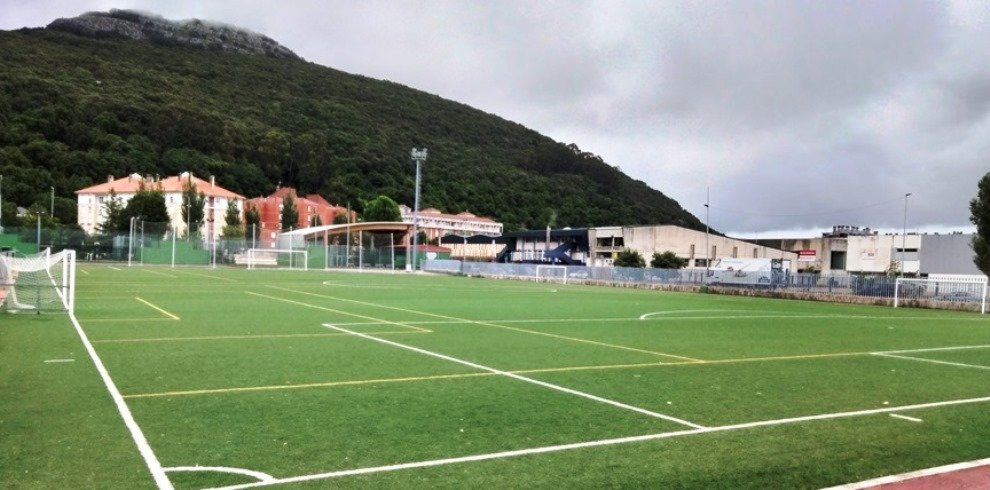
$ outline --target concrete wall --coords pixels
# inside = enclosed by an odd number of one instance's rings
[[[654,254],[672,250],[677,256],[690,260],[688,267],[696,266],[704,268],[704,264],[696,264],[695,260],[709,258],[713,260],[720,258],[778,258],[790,260],[792,271],[796,269],[797,254],[754,244],[749,242],[712,234],[707,236],[705,232],[669,225],[657,226],[623,227],[622,231],[624,247],[641,253],[648,263]]]
[[[922,274],[983,274],[973,263],[974,253],[971,247],[972,234],[953,234],[949,235],[925,235],[921,236],[920,265]]]

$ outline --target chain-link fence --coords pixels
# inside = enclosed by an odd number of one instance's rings
[[[141,265],[194,266],[245,265],[246,250],[253,248],[274,248],[275,244],[262,240],[257,231],[244,234],[237,230],[230,230],[217,236],[209,226],[194,226],[188,234],[167,224],[132,220],[128,231],[88,234],[77,228],[5,227],[0,235],[0,250],[16,256],[27,256],[48,248],[55,252],[66,249],[76,250],[80,263],[105,261]],[[387,234],[378,235],[365,232],[360,234],[328,236],[325,244],[321,236],[307,239],[299,237],[278,244],[280,248],[307,250],[309,269],[342,268],[401,269],[405,267],[405,257],[401,249],[398,254],[393,247],[395,239]]]
[[[752,282],[734,283],[702,269],[670,269],[541,265],[537,264],[509,264],[452,260],[428,260],[423,263],[423,270],[427,271],[499,278],[517,278],[541,281],[643,287],[648,288],[692,289],[711,288],[734,294],[746,294],[845,302],[893,304],[898,277],[840,272],[827,274],[817,273],[795,273],[769,274]],[[946,304],[945,294],[939,297],[939,301],[915,305],[920,306],[971,309],[978,307],[983,298],[978,295],[956,293],[950,298],[954,304]]]

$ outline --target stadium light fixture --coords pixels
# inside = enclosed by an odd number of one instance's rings
[[[416,270],[417,266],[418,250],[418,237],[420,190],[421,174],[421,163],[427,159],[428,151],[426,148],[420,149],[413,148],[411,151],[411,159],[416,162],[415,196],[414,201],[413,232],[413,236],[412,259],[410,260],[407,253],[407,270]]]

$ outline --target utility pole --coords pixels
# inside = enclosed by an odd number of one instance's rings
[[[906,193],[904,196],[904,208],[903,231],[902,237],[901,258],[900,277],[903,277],[904,275],[906,264],[905,258],[906,256],[906,227],[907,219],[908,199],[913,193]]]
[[[705,277],[702,284],[707,284],[710,273],[711,250],[709,245],[710,229],[710,218],[709,214],[710,210],[710,188],[706,187],[706,202],[704,206],[706,210],[706,242],[705,253],[706,257],[705,260],[706,266]]]

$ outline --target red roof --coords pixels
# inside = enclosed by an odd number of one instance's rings
[[[244,199],[244,197],[210,182],[196,177],[184,172],[182,175],[169,177],[157,181],[150,177],[143,177],[138,174],[134,174],[121,178],[75,191],[76,194],[108,194],[112,191],[119,194],[124,193],[136,193],[143,184],[146,189],[160,189],[167,193],[181,193],[190,182],[194,184],[197,191],[209,197],[235,198]]]

